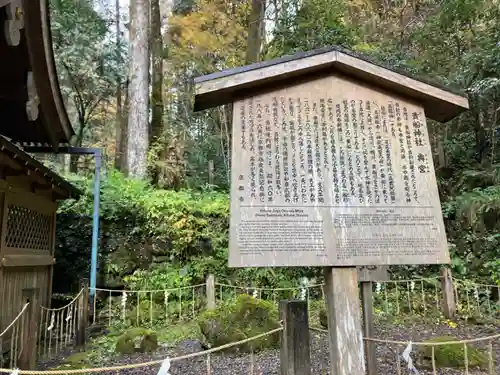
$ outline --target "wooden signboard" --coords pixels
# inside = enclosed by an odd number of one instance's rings
[[[234,102],[232,162],[230,242],[229,265],[235,267],[284,266],[335,266],[448,263],[449,258],[425,117],[422,106],[398,96],[392,95],[338,74],[323,77]]]
[[[231,102],[233,106],[231,209],[229,265],[235,267],[324,266],[325,296],[327,307],[332,373],[340,375],[365,375],[365,365],[358,290],[358,272],[363,286],[365,322],[369,322],[373,279],[386,277],[383,271],[377,275],[371,267],[395,264],[432,264],[450,262],[426,125],[426,115],[437,121],[447,121],[469,107],[465,97],[387,69],[343,49],[331,47],[196,78],[195,111]],[[367,362],[377,364],[373,345],[367,349]],[[364,336],[371,337],[369,325]]]

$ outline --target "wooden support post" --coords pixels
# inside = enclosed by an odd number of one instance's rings
[[[20,357],[19,368],[23,370],[34,370],[36,365],[36,351],[37,353],[36,339],[37,325],[38,310],[39,306],[37,296],[37,289],[32,288],[23,290],[23,303],[30,302],[25,312],[25,317],[20,319],[20,324],[25,324],[21,327],[22,337],[21,336],[22,343],[22,351]]]
[[[363,316],[363,329],[364,337],[370,338],[373,337],[373,287],[372,282],[361,282],[361,292]],[[376,375],[377,371],[376,348],[373,342],[365,341],[364,345],[366,356],[367,375]]]
[[[441,270],[441,276],[442,298],[442,303],[441,303],[444,316],[448,319],[453,319],[456,314],[456,305],[455,296],[452,278],[451,271],[448,267],[442,267]]]
[[[363,343],[363,339],[361,327],[361,311],[359,299],[357,276],[357,269],[354,267],[324,267],[325,287],[325,295],[327,307],[331,365],[331,373],[337,375],[365,375],[365,367]]]
[[[215,291],[215,277],[213,274],[209,274],[206,280],[206,288],[207,308],[208,310],[212,310],[216,308]]]
[[[80,286],[83,290],[82,295],[78,304],[78,325],[76,337],[76,346],[84,346],[86,343],[87,334],[89,318],[89,304],[90,300],[89,293],[89,279],[82,279]]]
[[[208,165],[208,183],[211,185],[213,185],[214,181],[214,162],[213,160],[209,160]]]
[[[281,348],[280,359],[281,375],[311,375],[310,350],[310,342],[308,318],[307,302],[300,300],[294,300],[292,301],[280,301],[280,314],[283,325],[283,331],[281,335]]]

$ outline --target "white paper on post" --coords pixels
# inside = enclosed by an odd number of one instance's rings
[[[416,368],[414,366],[412,360],[410,356],[412,349],[412,342],[410,341],[408,345],[402,354],[403,359],[408,363],[408,371],[414,373],[418,375],[420,374]]]

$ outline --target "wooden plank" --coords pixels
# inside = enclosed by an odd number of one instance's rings
[[[450,259],[424,112],[423,108],[417,104],[341,76],[331,75],[234,102],[233,127],[229,267],[333,266],[352,266],[410,264],[434,264],[449,263]]]
[[[62,98],[57,78],[52,47],[49,23],[49,12],[47,0],[32,0],[24,3],[25,33],[26,45],[29,53],[32,70],[37,86],[40,110],[43,115],[43,124],[46,130],[47,137],[50,139],[51,145],[56,151],[60,143],[67,142],[74,133],[69,121]]]
[[[6,6],[6,5],[10,4],[11,0],[0,0],[0,7]]]
[[[24,304],[22,293],[23,289],[35,288],[39,290],[37,297],[39,301],[39,304],[46,306],[47,301],[48,267],[44,266],[37,267],[27,266],[22,267],[3,267],[3,276],[4,288],[6,291],[4,298],[5,303],[0,310],[0,314],[3,322],[11,322],[17,315]]]
[[[7,196],[7,205],[14,205],[27,208],[46,215],[51,215],[57,211],[58,204],[57,203],[45,198],[44,197],[25,190],[19,190],[10,189],[6,196]]]
[[[15,254],[4,254],[2,258],[1,263],[3,267],[26,267],[45,266],[54,265],[55,259],[50,255]]]
[[[209,274],[206,280],[206,288],[207,308],[208,310],[212,310],[216,308],[216,303],[215,282],[215,277],[213,274]]]
[[[6,301],[11,301],[9,297],[9,286],[7,282],[7,278],[4,271],[4,267],[0,266],[0,273],[2,276],[0,287],[0,302],[2,306],[7,306],[7,308],[0,309],[0,330],[4,329],[8,323],[4,323],[12,320],[10,316],[11,312],[11,305]],[[0,232],[0,264],[2,258],[5,251],[5,247],[7,216],[7,209],[5,195],[6,197],[5,190],[2,194],[2,199],[0,209],[1,209]],[[0,184],[2,184],[0,180]]]
[[[321,72],[325,75],[337,72],[343,72],[354,75],[370,85],[382,88],[422,103],[429,118],[445,122],[456,116],[470,107],[466,95],[454,93],[437,85],[424,82],[405,73],[392,70],[370,61],[366,58],[343,49],[332,47],[332,48],[309,52],[234,69],[196,78],[195,82],[196,86],[195,111],[232,102],[234,97],[240,96],[247,97],[255,94],[258,88],[289,82],[293,84],[298,77],[315,72]]]
[[[280,315],[283,325],[283,331],[281,335],[280,368],[280,375],[311,375],[310,342],[307,302],[295,300],[296,301],[280,301],[279,307]]]
[[[363,337],[361,327],[361,311],[359,301],[357,274],[356,268],[352,267],[336,268],[324,267],[325,287],[325,295],[328,317],[328,332],[330,347],[331,373],[337,375],[365,375],[365,368],[363,342]]]
[[[0,137],[0,175],[3,179],[9,173],[3,173],[2,168],[6,167],[8,172],[16,174],[21,173],[30,175],[32,181],[43,185],[47,184],[51,185],[56,194],[63,198],[67,198],[71,196],[77,196],[81,194],[81,191],[22,150],[4,138]]]
[[[384,266],[361,266],[357,268],[358,281],[361,283],[361,295],[363,319],[363,333],[365,338],[373,337],[374,327],[373,302],[373,282],[388,281],[390,278],[388,272],[388,267]],[[370,341],[364,341],[364,345],[366,358],[367,375],[377,375],[377,366],[376,347],[374,343]]]
[[[365,338],[372,338],[374,330],[373,301],[373,287],[372,282],[361,282],[361,297],[362,301],[363,323],[363,332]],[[367,375],[376,375],[377,371],[376,348],[374,343],[369,341],[364,341],[366,357]]]
[[[284,80],[287,80],[305,73],[315,71],[314,67],[325,67],[330,65],[337,60],[338,51],[332,51],[325,54],[310,56],[303,59],[288,61],[279,64],[267,66],[262,69],[257,69],[245,71],[241,73],[222,77],[212,80],[200,82],[196,84],[196,92],[197,96],[215,92],[220,93],[226,90],[236,91],[234,89],[248,89],[271,82],[278,77]]]
[[[3,267],[0,266],[0,306],[5,306],[6,302],[5,296],[6,290],[5,281],[4,283],[3,276]],[[4,191],[0,191],[0,230],[3,228],[3,220],[4,218],[2,214],[4,205],[5,197],[5,193]],[[1,238],[0,239],[0,259],[1,261],[3,255],[4,249],[2,245],[1,244]],[[3,327],[2,318],[3,313],[0,310],[0,331],[1,333]],[[0,236],[1,236],[1,232],[0,231]]]
[[[47,295],[47,299],[48,303],[45,306],[49,308],[51,307],[53,282],[54,267],[55,261],[54,262],[49,266],[48,278]],[[57,215],[55,211],[52,216],[52,226],[51,231],[52,229],[51,242],[51,255],[53,258],[55,260],[56,232],[56,225],[57,219],[56,221]]]
[[[457,309],[456,306],[455,292],[453,284],[452,275],[450,269],[446,267],[442,267],[440,271],[441,277],[442,300],[441,303],[444,316],[448,319],[452,319],[455,318]]]
[[[445,122],[457,116],[457,114],[465,110],[469,109],[469,103],[466,95],[459,95],[398,73],[378,66],[349,55],[345,53],[339,53],[337,59],[338,65],[344,71],[370,82],[371,85],[393,91],[412,98],[421,102],[428,117],[437,121]],[[448,113],[438,114],[435,110],[436,105],[444,106],[449,104]]]
[[[369,282],[378,282],[391,280],[390,279],[387,266],[380,266],[370,265],[368,266],[361,266],[357,267],[358,280],[360,283]]]
[[[20,321],[26,325],[21,328],[22,336],[21,338],[22,342],[22,350],[20,358],[19,368],[25,370],[34,370],[36,365],[36,352],[37,344],[35,339],[38,325],[38,311],[39,301],[38,296],[39,290],[35,288],[26,288],[28,289],[23,289],[22,294],[24,302],[30,302],[26,311],[26,318]]]
[[[78,311],[78,317],[76,337],[76,344],[79,346],[84,346],[86,342],[87,338],[87,333],[89,318],[89,284],[88,279],[83,279],[80,283],[80,287],[84,290],[80,300],[77,305]],[[92,311],[92,315],[96,312]]]

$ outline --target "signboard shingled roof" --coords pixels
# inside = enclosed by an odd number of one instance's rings
[[[242,67],[222,71],[195,78],[196,94],[194,108],[197,111],[224,104],[253,95],[258,91],[274,90],[278,85],[289,85],[302,80],[307,80],[312,76],[325,76],[334,72],[346,75],[422,104],[428,117],[436,121],[445,122],[450,120],[469,108],[467,96],[463,93],[434,83],[430,83],[401,71],[385,67],[364,56],[336,46],[332,46],[321,49],[300,53]]]

